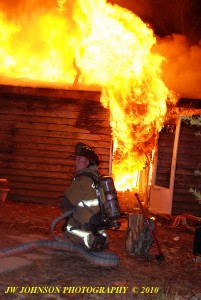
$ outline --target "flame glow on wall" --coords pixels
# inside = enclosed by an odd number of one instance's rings
[[[155,146],[158,134],[163,125],[166,112],[167,101],[174,101],[167,88],[161,78],[161,65],[164,58],[157,54],[152,52],[152,48],[156,43],[156,39],[151,28],[138,17],[131,12],[116,5],[112,5],[103,0],[65,0],[56,2],[55,7],[46,7],[39,5],[33,8],[26,5],[20,8],[20,13],[10,16],[4,9],[0,10],[0,77],[2,82],[19,84],[19,80],[49,83],[64,83],[67,87],[75,82],[77,77],[77,88],[85,85],[90,88],[99,87],[102,91],[101,101],[104,106],[109,108],[111,113],[111,122],[114,144],[113,172],[115,176],[115,182],[118,190],[132,189],[136,183],[136,172],[142,169],[151,156],[151,152]]]

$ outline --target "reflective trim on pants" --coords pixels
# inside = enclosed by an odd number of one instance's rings
[[[88,242],[89,242],[89,236],[92,235],[94,235],[89,231],[85,231],[80,229],[76,229],[70,230],[72,227],[72,226],[68,224],[67,227],[66,226],[68,232],[79,237],[83,239],[85,245],[89,248],[90,248],[90,246]]]
[[[79,237],[82,239],[83,239],[85,246],[90,249],[91,245],[90,246],[89,243],[90,242],[91,242],[90,245],[92,242],[92,241],[94,238],[93,234],[92,232],[79,229],[75,229],[71,230],[72,226],[68,224],[66,228],[69,233]],[[107,235],[104,229],[103,229],[99,231],[98,232],[107,238]],[[90,241],[90,239],[91,237],[91,241]]]

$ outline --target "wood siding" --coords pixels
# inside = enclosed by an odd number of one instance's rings
[[[194,195],[192,195],[189,191],[190,188],[196,189],[201,191],[201,177],[194,174],[194,170],[201,169],[201,137],[196,137],[195,133],[200,129],[195,126],[190,126],[182,123],[180,134],[176,168],[174,190],[173,197],[173,201],[172,214],[180,214],[184,212],[198,216],[201,216],[201,204],[199,204]]]
[[[109,111],[102,106],[100,102],[100,92],[37,88],[0,86],[0,178],[8,178],[10,186],[9,199],[15,201],[23,201],[55,204],[59,202],[59,197],[62,196],[64,190],[70,183],[74,169],[74,148],[77,141],[85,142],[96,149],[101,161],[100,170],[103,173],[108,174],[109,170],[111,145],[111,130],[109,120]]]
[[[175,125],[171,125],[171,126],[164,127],[164,129],[160,132],[159,136],[158,145],[158,160],[157,165],[156,180],[155,184],[166,188],[169,188],[170,178],[171,167],[173,150],[174,141],[175,129]]]
[[[190,187],[201,191],[201,176],[195,176],[194,171],[196,169],[201,169],[201,138],[196,137],[195,134],[198,130],[198,128],[194,126],[187,125],[182,123],[180,132],[178,150],[176,168],[173,194],[172,213],[174,215],[185,213],[188,213],[197,216],[201,216],[201,206],[193,195],[189,191]],[[174,141],[175,134],[174,133],[174,126],[172,125],[167,126],[160,132],[158,144],[158,159],[155,184],[164,187],[169,188],[171,166]]]

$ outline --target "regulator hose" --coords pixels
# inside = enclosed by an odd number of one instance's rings
[[[53,221],[51,225],[51,229],[53,236],[56,240],[41,240],[24,243],[13,247],[7,248],[0,250],[0,258],[4,258],[6,257],[24,253],[31,251],[38,248],[47,248],[65,250],[76,253],[85,259],[89,262],[96,265],[104,267],[114,267],[119,265],[119,256],[114,253],[106,252],[94,252],[88,251],[81,247],[67,240],[65,240],[55,234],[54,230],[56,226],[59,222],[67,217],[72,214],[72,210],[67,212],[55,219]]]

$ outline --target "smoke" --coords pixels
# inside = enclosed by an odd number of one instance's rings
[[[158,38],[158,41],[154,48],[154,51],[165,57],[165,60],[162,67],[162,78],[167,87],[172,90],[180,94],[180,97],[185,98],[190,98],[201,99],[201,74],[200,70],[201,60],[201,41],[196,45],[189,45],[186,36],[174,34],[163,38]]]

